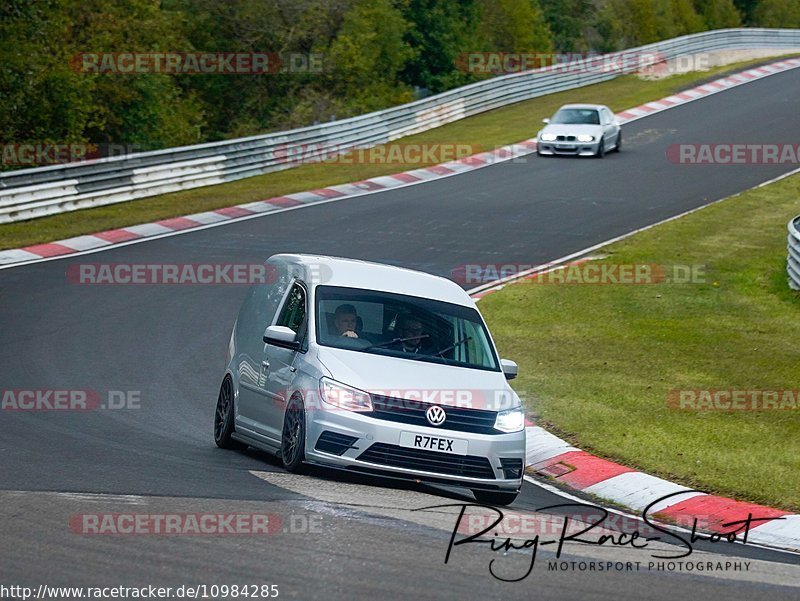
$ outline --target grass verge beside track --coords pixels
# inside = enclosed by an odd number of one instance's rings
[[[317,163],[224,184],[200,188],[0,226],[0,250],[20,247],[235,205],[429,166],[440,161],[405,164],[348,164],[344,161],[335,163]],[[605,103],[617,112],[676,93],[728,73],[732,73],[752,66],[777,61],[776,57],[742,62],[702,72],[686,73],[655,81],[644,81],[635,76],[622,76],[611,81],[541,97],[484,113],[416,135],[396,140],[400,144],[470,144],[478,152],[533,138],[541,126],[541,119],[550,115],[565,102],[594,102]]]
[[[800,174],[757,188],[609,246],[597,262],[618,264],[703,265],[696,282],[617,285],[559,284],[555,277],[525,280],[488,295],[479,303],[503,355],[519,361],[521,374],[514,384],[543,426],[585,450],[666,479],[722,495],[797,511],[800,507],[800,408],[756,411],[683,411],[668,406],[669,391],[687,389],[799,389],[800,381],[800,294],[789,291],[785,269],[788,220],[800,213]]]

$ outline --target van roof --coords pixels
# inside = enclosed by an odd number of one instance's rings
[[[280,254],[272,256],[270,260],[282,260],[301,268],[309,285],[328,285],[375,290],[428,298],[461,305],[475,307],[474,302],[463,289],[452,281],[445,278],[406,268],[354,259],[304,254]]]

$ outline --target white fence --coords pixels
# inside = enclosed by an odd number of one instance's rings
[[[680,56],[725,49],[800,47],[800,30],[778,29],[727,29],[688,35],[604,56],[570,67],[571,63],[496,77],[400,106],[356,117],[283,132],[225,141],[67,164],[0,173],[0,224],[226,182],[292,167],[299,163],[295,158],[311,149],[316,156],[384,143],[489,110],[551,93],[601,82],[638,69],[647,59],[666,60]]]

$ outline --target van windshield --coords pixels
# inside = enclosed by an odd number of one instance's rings
[[[355,351],[491,371],[500,371],[497,358],[480,315],[474,308],[423,298],[369,290],[319,285],[316,289],[316,338],[320,345]]]

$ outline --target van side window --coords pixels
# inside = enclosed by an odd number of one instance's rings
[[[295,283],[290,291],[276,324],[276,325],[288,327],[297,333],[301,333],[301,328],[305,326],[306,308],[305,302],[306,298],[305,290],[300,284]]]

